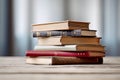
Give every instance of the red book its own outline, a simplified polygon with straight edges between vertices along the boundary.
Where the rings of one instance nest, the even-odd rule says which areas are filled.
[[[26,56],[36,57],[41,56],[58,56],[71,57],[104,57],[105,56],[104,52],[100,52],[88,51],[38,51],[32,50],[30,51],[26,51]]]

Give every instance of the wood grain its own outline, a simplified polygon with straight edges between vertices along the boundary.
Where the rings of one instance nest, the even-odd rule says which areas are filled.
[[[72,80],[78,80],[82,79],[87,80],[107,80],[120,80],[120,57],[105,57],[104,60],[104,64],[100,64],[78,65],[34,65],[26,64],[25,61],[25,57],[0,57],[0,80],[18,80],[34,80],[32,79],[39,80],[47,80],[45,79],[54,80]]]

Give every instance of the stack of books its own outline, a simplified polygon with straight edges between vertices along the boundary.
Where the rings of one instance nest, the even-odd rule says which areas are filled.
[[[102,64],[103,62],[103,58],[105,55],[105,47],[100,44],[100,40],[101,38],[96,36],[96,30],[90,30],[89,27],[90,22],[69,21],[65,21],[63,22],[56,22],[40,24],[34,24],[32,29],[33,33],[33,37],[38,39],[38,43],[37,44],[34,48],[34,50],[30,50],[26,51],[26,63],[33,64],[50,64],[54,65],[73,64]]]

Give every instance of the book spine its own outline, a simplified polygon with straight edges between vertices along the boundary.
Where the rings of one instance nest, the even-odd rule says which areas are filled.
[[[30,56],[34,57],[41,56],[60,56],[73,57],[92,57],[88,51],[75,51],[77,52],[71,51],[27,51],[26,54],[26,56]]]
[[[81,30],[75,30],[69,31],[65,30],[67,31],[39,31],[33,32],[33,37],[43,37],[56,36],[81,36]]]
[[[84,58],[70,57],[52,57],[52,65],[63,65],[68,64],[66,65],[71,64],[102,64],[103,62],[103,58]]]

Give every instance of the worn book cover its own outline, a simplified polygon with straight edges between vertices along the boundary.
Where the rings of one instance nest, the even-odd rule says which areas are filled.
[[[73,21],[63,21],[61,22],[53,22],[49,23],[37,24],[33,24],[32,27],[32,31],[43,31],[56,30],[69,30],[82,29],[87,29],[88,31],[89,27],[89,22],[85,22]]]
[[[72,37],[68,36],[70,37],[66,36],[59,36],[55,37],[38,37],[38,45],[73,45],[86,44],[99,45],[100,45],[100,39],[102,38],[96,37]]]

